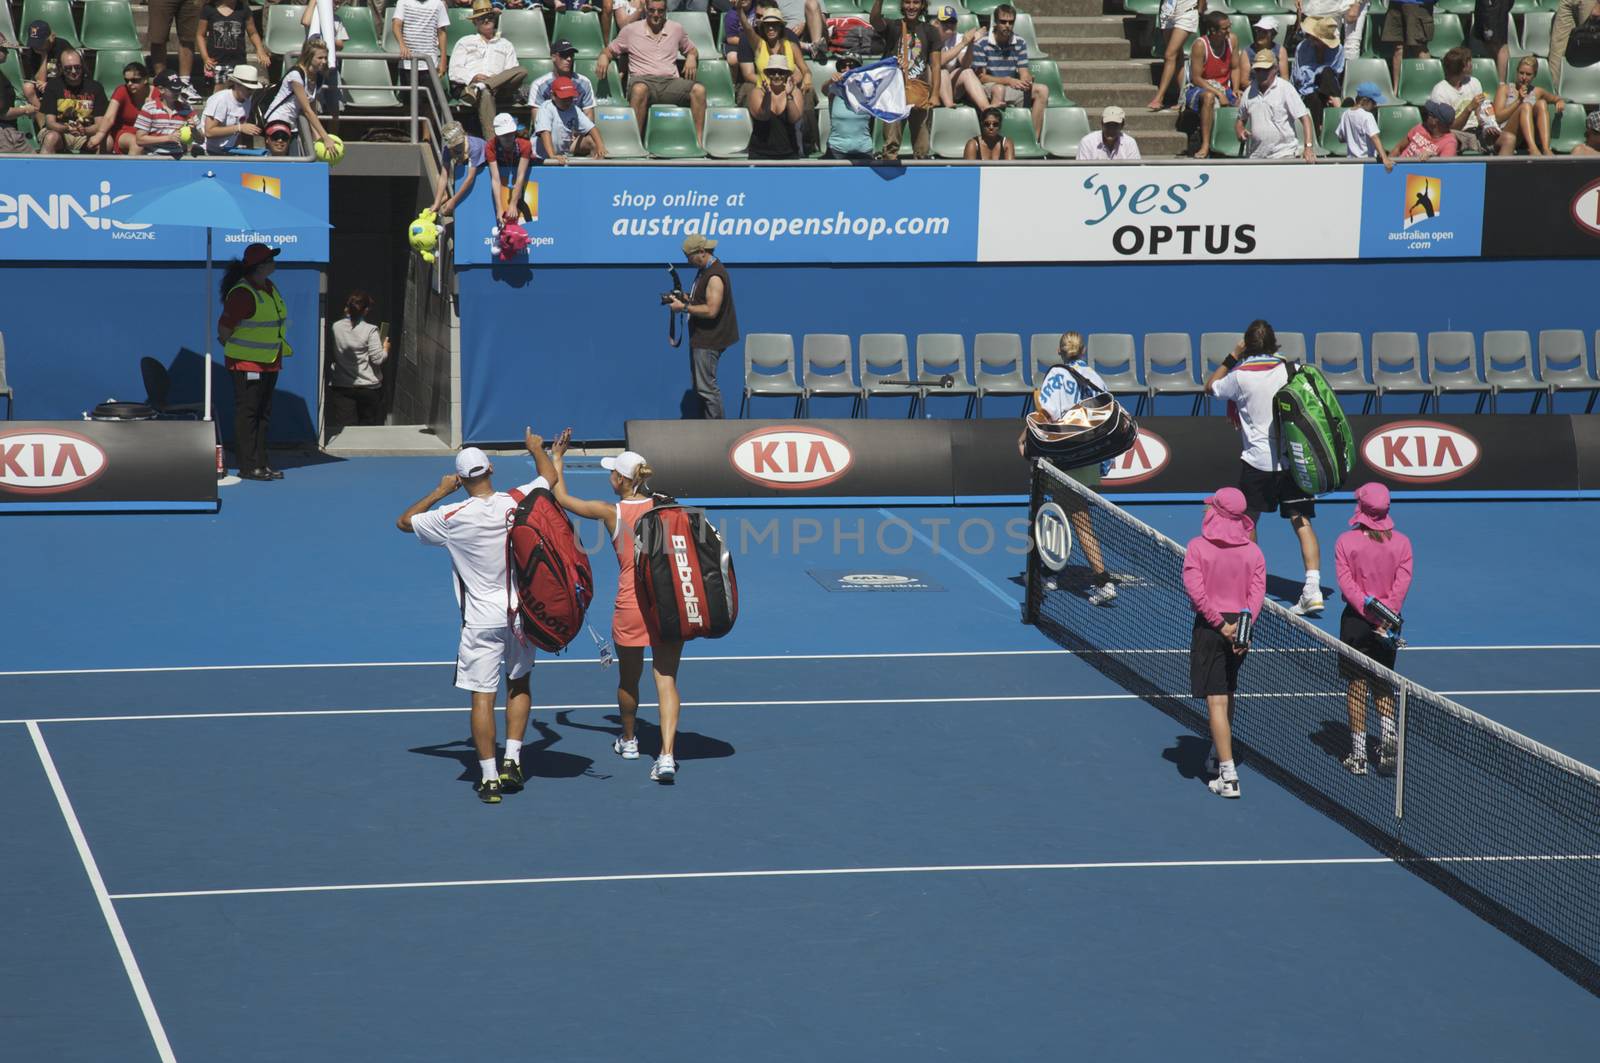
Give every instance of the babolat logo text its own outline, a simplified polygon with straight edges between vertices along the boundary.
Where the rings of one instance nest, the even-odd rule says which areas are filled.
[[[1109,221],[1115,226],[1110,242],[1115,254],[1130,257],[1184,257],[1198,255],[1249,255],[1257,249],[1254,224],[1182,224],[1182,218],[1198,192],[1211,181],[1211,174],[1201,174],[1192,181],[1132,184],[1121,183],[1096,172],[1085,179],[1082,187],[1096,197],[1095,216],[1083,223],[1093,228]]]
[[[138,233],[151,228],[149,224],[124,223],[93,216],[94,212],[130,197],[126,195],[114,195],[109,181],[100,181],[98,193],[89,194],[86,203],[77,196],[61,193],[44,195],[0,193],[0,230],[15,228],[24,230],[37,226],[56,231],[68,230],[77,224],[95,231],[113,231],[113,235]],[[131,239],[154,239],[151,235]]]
[[[703,621],[700,604],[694,585],[694,574],[689,562],[687,537],[675,534],[671,538],[677,575],[684,604],[686,618],[690,624],[699,624]]]

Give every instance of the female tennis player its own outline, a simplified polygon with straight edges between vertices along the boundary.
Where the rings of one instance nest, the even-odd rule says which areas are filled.
[[[639,745],[636,733],[636,718],[645,647],[649,646],[660,712],[661,752],[652,765],[650,778],[662,784],[673,784],[677,770],[673,749],[681,703],[676,681],[683,642],[652,642],[637,602],[634,580],[634,523],[656,503],[646,484],[653,471],[642,456],[630,451],[602,459],[601,466],[610,472],[610,485],[618,500],[614,502],[575,499],[566,489],[563,458],[570,441],[570,428],[556,439],[550,451],[557,475],[552,491],[556,501],[572,514],[601,521],[610,535],[619,565],[619,580],[612,625],[612,638],[619,664],[618,703],[622,720],[622,735],[614,741],[613,750],[625,759],[639,759]]]
[[[1357,506],[1349,522],[1351,529],[1337,539],[1335,554],[1338,585],[1346,603],[1340,622],[1340,640],[1387,668],[1394,668],[1399,641],[1375,606],[1400,616],[1413,576],[1413,550],[1408,536],[1394,530],[1388,487],[1380,483],[1367,483],[1356,491]],[[1367,774],[1366,714],[1369,679],[1357,663],[1340,657],[1341,674],[1347,681],[1347,703],[1352,740],[1351,751],[1342,763],[1353,775]],[[1393,771],[1397,749],[1394,690],[1390,684],[1379,681],[1371,683],[1380,718],[1381,736],[1378,765],[1380,772]]]
[[[1253,522],[1247,514],[1245,496],[1236,488],[1226,486],[1208,499],[1200,535],[1189,541],[1183,568],[1183,582],[1195,613],[1190,653],[1191,694],[1206,701],[1218,774],[1208,782],[1209,790],[1221,797],[1239,799],[1240,786],[1231,743],[1231,725],[1238,672],[1247,651],[1247,639],[1239,638],[1241,613],[1258,616],[1265,596],[1266,572],[1264,557],[1252,539]]]

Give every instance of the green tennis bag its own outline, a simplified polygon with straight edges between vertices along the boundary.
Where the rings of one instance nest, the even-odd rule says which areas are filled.
[[[1274,396],[1274,414],[1278,429],[1282,458],[1298,487],[1309,495],[1315,496],[1339,489],[1354,467],[1355,445],[1350,425],[1334,391],[1317,367],[1288,362],[1289,380]]]

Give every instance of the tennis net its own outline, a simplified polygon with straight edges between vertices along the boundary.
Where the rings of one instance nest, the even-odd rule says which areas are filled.
[[[1600,773],[1390,671],[1269,599],[1256,622],[1249,654],[1240,671],[1233,732],[1237,759],[1246,771],[1275,781],[1522,943],[1589,991],[1600,996]],[[1188,648],[1195,619],[1181,580],[1185,548],[1042,461],[1036,463],[1030,504],[1036,546],[1029,554],[1025,620],[1116,682],[1201,735],[1209,735],[1203,702],[1189,696]],[[1350,686],[1354,681],[1364,708],[1370,773],[1356,776],[1341,762],[1351,751]],[[1106,608],[1089,604],[1094,569],[1112,572],[1118,596]],[[1396,726],[1385,758],[1379,698]],[[1065,565],[1056,570],[1040,559],[1042,553]]]

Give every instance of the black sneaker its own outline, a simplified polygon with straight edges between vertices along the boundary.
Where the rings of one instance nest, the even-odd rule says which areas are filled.
[[[490,804],[500,803],[502,799],[502,785],[499,779],[493,780],[482,780],[475,784],[474,788],[483,803]]]
[[[514,794],[524,789],[524,777],[520,764],[508,758],[503,758],[500,763],[499,770],[501,789],[506,794]]]

